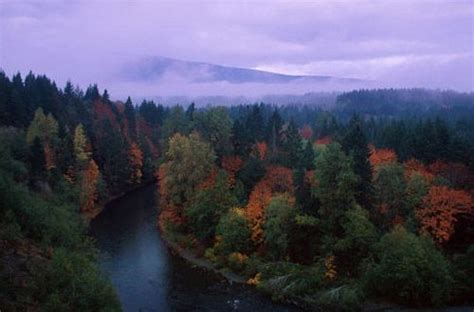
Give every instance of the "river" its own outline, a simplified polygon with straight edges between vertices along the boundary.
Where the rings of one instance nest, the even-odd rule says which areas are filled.
[[[266,296],[247,285],[231,284],[220,276],[216,274],[194,266],[171,252],[163,242],[155,225],[157,213],[157,207],[154,193],[157,186],[151,185],[130,193],[123,197],[108,204],[102,213],[91,222],[91,234],[97,241],[97,246],[100,252],[100,265],[102,270],[111,280],[117,292],[124,311],[260,311],[291,312],[300,310],[291,306],[287,306],[274,303]]]

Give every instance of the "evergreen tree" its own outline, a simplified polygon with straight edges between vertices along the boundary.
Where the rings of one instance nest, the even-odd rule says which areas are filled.
[[[35,179],[43,178],[46,171],[46,162],[45,157],[44,148],[39,137],[35,137],[31,145],[30,150],[30,158],[31,172],[31,176]]]
[[[357,115],[353,115],[349,123],[348,129],[346,131],[345,135],[342,140],[342,146],[345,152],[352,157],[353,163],[353,171],[358,177],[356,199],[359,204],[365,208],[369,208],[371,204],[373,195],[372,178],[372,168],[369,160],[370,154],[367,140],[362,129],[362,121]]]
[[[283,148],[284,153],[283,158],[283,164],[288,167],[293,168],[299,167],[300,163],[302,151],[302,141],[298,129],[293,121],[290,122],[284,131]]]
[[[130,97],[128,97],[124,108],[124,114],[127,121],[128,126],[128,130],[129,136],[133,139],[137,138],[136,137],[136,127],[135,110],[131,101]]]

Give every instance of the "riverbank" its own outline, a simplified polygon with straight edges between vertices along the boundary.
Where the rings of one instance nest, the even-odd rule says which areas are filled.
[[[257,289],[255,283],[249,282],[250,280],[246,277],[233,272],[226,268],[220,269],[212,262],[202,257],[197,256],[197,252],[191,249],[185,248],[181,246],[176,242],[171,239],[169,233],[161,226],[160,222],[157,222],[157,227],[161,235],[163,241],[170,251],[187,261],[192,265],[212,272],[226,279],[228,283],[244,284],[254,288],[257,292],[262,292]],[[279,300],[280,303],[293,306],[296,308],[308,311],[322,311],[319,307],[312,306],[302,300],[295,298],[288,300]],[[266,293],[271,296],[271,294]]]
[[[108,198],[102,203],[96,203],[93,210],[92,211],[84,212],[82,214],[86,220],[88,222],[97,217],[106,207],[107,206],[111,204],[115,201],[119,200],[124,197],[134,192],[144,188],[156,182],[156,181],[157,180],[153,179],[122,192],[118,194],[113,195]]]
[[[197,256],[198,253],[192,249],[182,247],[177,242],[173,241],[165,229],[164,230],[158,221],[156,226],[159,230],[163,241],[170,251],[187,261],[194,266],[213,272],[223,277],[230,283],[246,284],[253,287],[260,292],[254,284],[248,282],[249,280],[245,277],[227,269],[220,269],[212,262],[202,257]],[[403,312],[473,312],[474,306],[456,306],[440,308],[416,308],[398,305],[388,302],[379,302],[369,301],[364,303],[359,307],[354,307],[350,310],[369,312],[380,312],[384,311]],[[293,298],[279,301],[284,304],[288,304],[300,309],[307,311],[326,311],[329,310],[318,305],[313,302],[309,302],[302,298]],[[333,309],[333,311],[338,311],[341,309]],[[266,293],[272,297],[272,293]]]

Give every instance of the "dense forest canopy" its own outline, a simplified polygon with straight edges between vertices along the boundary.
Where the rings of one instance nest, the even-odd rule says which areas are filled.
[[[104,202],[141,185],[158,179],[161,210],[159,224],[164,234],[199,251],[218,266],[227,267],[249,278],[249,282],[281,299],[303,300],[305,304],[355,310],[367,298],[384,298],[394,302],[424,305],[461,303],[473,298],[474,224],[474,94],[416,89],[361,90],[340,94],[332,108],[315,104],[278,106],[268,103],[199,107],[192,104],[165,106],[152,102],[112,101],[107,91],[92,85],[84,91],[68,82],[63,89],[46,77],[30,73],[23,79],[19,73],[10,78],[0,71],[0,229],[1,307],[42,307],[46,310],[117,310],[118,302],[108,282],[99,275],[95,262],[95,250],[86,235],[84,218],[93,216]],[[11,250],[21,250],[36,257],[12,256]],[[7,271],[26,273],[11,277]]]

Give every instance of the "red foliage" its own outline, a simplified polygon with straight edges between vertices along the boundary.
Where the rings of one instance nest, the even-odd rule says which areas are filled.
[[[256,184],[249,197],[249,201],[246,208],[246,214],[252,229],[252,238],[257,244],[262,242],[263,231],[262,227],[264,220],[264,211],[269,204],[274,193],[282,193],[287,192],[291,194],[293,193],[293,181],[291,168],[272,166],[267,169],[267,173],[261,181]]]
[[[156,174],[159,186],[160,212],[158,220],[158,223],[161,229],[165,229],[169,225],[179,226],[184,224],[185,220],[182,213],[182,209],[173,205],[169,197],[169,193],[165,181],[167,173],[167,169],[165,165],[161,165],[158,170]]]
[[[310,185],[315,185],[316,181],[315,171],[313,170],[308,170],[305,172],[305,176],[304,179],[305,183],[309,184]]]
[[[432,186],[429,192],[425,197],[423,201],[423,207],[416,211],[416,216],[421,225],[421,232],[430,234],[434,239],[441,243],[449,240],[454,231],[454,226],[458,216],[463,214],[464,215],[474,216],[474,202],[472,197],[466,192],[451,189],[445,186]]]
[[[243,163],[242,159],[238,156],[224,156],[222,160],[222,167],[228,174],[228,183],[230,187],[234,186],[236,181],[235,178],[236,173],[242,168],[243,164]]]
[[[217,168],[214,167],[211,171],[206,179],[197,186],[197,190],[201,190],[211,188],[215,186],[218,172]]]
[[[327,145],[331,143],[332,141],[332,137],[330,136],[326,136],[322,137],[316,140],[315,143],[317,145]]]
[[[116,117],[110,106],[100,100],[96,100],[93,104],[93,108],[95,113],[96,119],[99,121],[106,120],[106,119],[110,121],[110,122],[114,128],[118,129],[119,127]]]
[[[90,160],[90,161],[83,173],[82,181],[81,186],[81,192],[80,196],[81,202],[81,210],[84,212],[89,212],[93,210],[98,195],[97,192],[97,187],[100,173],[97,165],[94,160]]]
[[[264,212],[265,208],[269,205],[271,199],[272,193],[270,187],[266,181],[263,180],[256,184],[254,188],[250,194],[248,203],[246,209],[246,215],[249,222],[251,226],[252,232],[252,240],[257,243],[261,243],[263,235],[263,231],[262,227],[264,219]]]
[[[404,163],[405,171],[405,176],[407,179],[409,178],[416,172],[420,174],[430,183],[434,180],[434,175],[419,161],[413,158]]]
[[[139,147],[135,142],[133,142],[130,147],[128,156],[130,164],[132,171],[131,176],[130,178],[132,183],[137,184],[141,183],[143,162],[143,156],[142,152]]]
[[[393,150],[389,149],[377,149],[372,145],[370,145],[369,148],[370,152],[370,156],[369,160],[373,168],[377,167],[379,165],[387,163],[392,163],[397,162],[397,158],[396,154]]]
[[[300,128],[300,136],[303,138],[307,140],[309,140],[311,139],[313,135],[313,131],[311,127],[309,125],[305,124],[301,130]]]
[[[285,167],[279,166],[272,166],[267,169],[266,176],[262,179],[270,186],[270,188],[273,193],[282,193],[286,192],[293,193],[294,191],[293,178],[293,174],[291,169]]]
[[[266,143],[264,142],[257,142],[255,146],[256,150],[258,153],[260,159],[263,160],[265,159],[267,155],[268,147]]]
[[[44,147],[45,162],[46,168],[47,170],[51,170],[55,168],[56,167],[55,160],[55,155],[54,151],[51,147],[49,143],[46,143]]]
[[[137,125],[138,133],[147,137],[152,137],[152,129],[150,126],[142,116],[138,116],[137,121]]]

